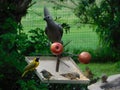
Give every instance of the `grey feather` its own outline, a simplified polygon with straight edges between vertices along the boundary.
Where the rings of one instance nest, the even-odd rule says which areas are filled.
[[[45,34],[47,35],[49,40],[53,43],[54,42],[61,42],[59,43],[63,42],[61,41],[63,34],[63,29],[61,25],[56,23],[51,16],[49,12],[45,6],[44,9],[44,19],[46,22]]]

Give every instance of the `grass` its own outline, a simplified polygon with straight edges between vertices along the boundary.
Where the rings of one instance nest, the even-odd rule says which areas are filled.
[[[75,30],[75,28],[72,30],[71,31],[69,34],[64,34],[63,39],[63,41],[67,42],[67,41],[71,40],[71,43],[67,46],[70,50],[77,49],[84,49],[82,48],[86,49],[89,48],[96,49],[98,44],[98,39],[96,33],[91,30],[91,27],[90,29],[87,25],[86,27],[83,27],[79,29],[77,27]]]
[[[119,74],[119,71],[117,67],[116,68],[116,63],[95,63],[83,64],[79,63],[78,65],[83,72],[84,72],[86,66],[88,66],[95,75],[97,77],[101,77],[103,73],[104,74],[107,74],[108,76],[116,74]]]

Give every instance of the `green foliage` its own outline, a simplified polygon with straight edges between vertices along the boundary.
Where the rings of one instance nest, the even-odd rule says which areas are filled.
[[[0,73],[1,71],[0,76],[1,76],[0,79],[0,84],[1,82],[0,87],[3,89],[7,89],[11,90],[17,80],[20,78],[21,72],[23,69],[23,65],[25,65],[25,62],[23,62],[24,58],[25,57],[21,54],[19,54],[16,46],[16,38],[17,34],[10,33],[6,33],[1,35],[0,36],[0,41],[1,39],[0,46],[0,54],[1,52],[0,57]]]
[[[17,47],[17,51],[22,54],[25,55],[27,44],[28,40],[28,36],[24,33],[19,33],[21,34],[17,35],[15,42]]]
[[[32,54],[39,53],[40,54],[44,54],[49,53],[49,43],[47,37],[45,35],[43,30],[39,28],[35,28],[37,29],[33,29],[29,31],[30,35],[29,34],[29,39],[26,44],[26,51],[25,51],[27,55]]]
[[[8,34],[4,34],[0,36],[1,41],[2,40],[1,44],[3,47],[2,48],[8,51],[14,46],[15,39],[16,35],[11,33],[6,33]],[[10,39],[10,37],[11,37],[11,38]]]
[[[116,70],[119,72],[120,72],[120,61],[119,61],[115,63]],[[120,59],[119,58],[119,60],[120,60]]]
[[[21,75],[26,64],[24,56],[25,57],[26,53],[27,55],[30,53],[37,52],[37,50],[45,51],[44,50],[44,49],[46,50],[44,43],[48,40],[46,39],[44,40],[45,37],[40,29],[31,30],[31,35],[33,35],[29,37],[31,39],[28,39],[28,37],[24,32],[23,34],[22,30],[22,26],[20,22],[22,17],[23,16],[25,15],[30,2],[31,2],[31,0],[25,1],[27,2],[21,1],[11,0],[13,1],[8,0],[2,1],[0,0],[0,54],[0,90],[27,90],[35,90],[41,87],[37,87],[37,83],[35,80],[31,80],[32,75],[27,81],[23,81],[25,80],[21,79]],[[28,48],[30,48],[30,45],[34,47],[34,50],[30,50],[29,53],[26,52],[28,52]],[[43,47],[41,45],[42,43]],[[37,30],[37,32],[35,31]]]
[[[23,68],[22,69],[22,64],[23,66],[25,62],[23,62],[24,58],[23,56],[19,54],[15,51],[12,50],[10,53],[6,52],[5,53],[5,48],[4,50],[0,44],[0,54],[1,52],[0,57],[0,73],[1,71],[0,76],[0,84],[1,82],[0,87],[3,89],[10,89],[8,90],[12,89],[12,88],[17,80],[20,78],[21,72]],[[7,43],[6,44],[7,46]]]
[[[116,57],[114,56],[115,54],[112,50],[111,48],[107,47],[98,47],[97,49],[91,52],[92,54],[92,60],[95,62],[111,62],[109,61],[114,62],[116,61]]]
[[[120,20],[119,16],[120,18],[120,6],[118,5],[119,1],[109,0],[104,0],[98,3],[97,1],[93,1],[92,3],[89,3],[89,0],[85,0],[87,1],[80,1],[79,5],[76,7],[75,12],[76,16],[77,16],[81,19],[79,20],[84,22],[82,23],[92,23],[96,25],[98,27],[95,30],[98,34],[100,37],[100,41],[101,41],[103,45],[105,45],[110,46],[116,53],[116,51],[119,52],[120,48],[120,41],[119,37],[120,33],[120,28],[119,26]]]
[[[6,18],[5,22],[4,23],[2,27],[2,30],[5,30],[5,33],[8,32],[10,33],[11,32],[11,33],[17,33],[17,31],[16,31],[19,25],[17,23],[15,20],[11,18],[10,17]],[[7,30],[7,31],[6,30]],[[4,32],[4,31],[3,32]]]
[[[38,28],[34,29],[36,30],[31,30],[30,32],[31,34],[28,40],[28,36],[24,33],[15,34],[11,33],[7,33],[0,36],[0,37],[2,41],[0,45],[0,63],[0,73],[1,71],[0,77],[1,87],[4,89],[10,89],[8,90],[15,88],[22,88],[22,90],[34,90],[39,89],[45,87],[44,85],[40,85],[40,87],[37,87],[36,85],[36,81],[32,80],[27,80],[27,82],[22,80],[17,85],[16,82],[20,80],[22,72],[23,72],[23,68],[24,68],[26,63],[22,61],[24,61],[24,55],[28,55],[34,53],[45,53],[49,50],[49,46],[47,45],[48,41],[45,35],[44,36],[44,31]],[[9,68],[6,72],[6,69],[5,68]],[[9,87],[4,87],[7,85]],[[8,83],[8,84],[6,83],[7,81]],[[15,77],[17,78],[14,78]]]
[[[47,90],[46,87],[46,85],[44,84],[40,84],[39,82],[38,86],[35,80],[30,80],[26,81],[22,80],[20,80],[16,82],[21,85],[21,90]]]
[[[81,52],[86,51],[90,53],[92,57],[90,62],[92,63],[96,62],[97,64],[97,62],[100,63],[107,62],[105,63],[109,62],[113,62],[116,63],[114,62],[118,63],[116,61],[120,60],[119,53],[117,54],[114,52],[113,51],[110,47],[99,47],[94,50],[89,48],[74,49],[73,48],[73,53],[72,51],[70,55],[76,63],[79,63],[78,58],[78,56]],[[119,64],[118,65],[119,67]]]

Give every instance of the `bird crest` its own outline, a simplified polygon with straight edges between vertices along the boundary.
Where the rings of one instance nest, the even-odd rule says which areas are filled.
[[[44,16],[46,16],[50,15],[50,14],[47,8],[45,6],[44,9]]]
[[[52,18],[47,8],[44,6],[44,19],[49,18],[51,18],[52,20]]]

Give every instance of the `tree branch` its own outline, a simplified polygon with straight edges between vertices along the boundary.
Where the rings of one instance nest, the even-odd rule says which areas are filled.
[[[37,3],[36,2],[36,1],[32,2],[28,7],[28,8]]]
[[[75,7],[69,6],[65,5],[67,4],[61,4],[56,1],[57,0],[52,0],[49,2],[56,4],[54,5],[59,5],[59,6],[67,8],[73,10],[74,8]]]
[[[74,5],[78,6],[80,4],[77,4],[74,0],[70,0]]]

